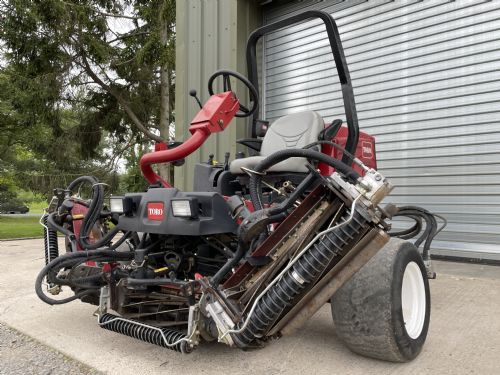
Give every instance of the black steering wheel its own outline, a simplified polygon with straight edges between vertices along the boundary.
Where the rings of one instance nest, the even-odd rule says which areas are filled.
[[[218,70],[209,78],[208,83],[208,91],[210,95],[214,95],[213,84],[214,80],[220,76],[224,77],[223,78],[223,88],[224,92],[228,91],[232,91],[230,80],[230,76],[234,77],[240,81],[248,88],[250,95],[251,107],[250,109],[240,103],[239,105],[240,109],[238,111],[235,115],[237,117],[246,117],[250,116],[257,110],[258,106],[258,94],[256,89],[252,83],[245,77],[239,73],[234,71],[226,70]]]

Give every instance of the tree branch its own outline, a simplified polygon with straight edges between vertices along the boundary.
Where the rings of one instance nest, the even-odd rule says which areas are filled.
[[[84,53],[81,54],[83,63],[82,67],[85,71],[94,81],[97,84],[112,95],[115,98],[125,111],[137,129],[143,133],[149,138],[157,142],[164,142],[164,139],[148,130],[134,112],[126,101],[120,94],[120,93],[111,86],[105,83],[92,69]]]

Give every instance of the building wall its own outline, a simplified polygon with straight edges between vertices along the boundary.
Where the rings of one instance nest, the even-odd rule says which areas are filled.
[[[177,2],[176,15],[177,19],[176,28],[177,35],[176,52],[176,141],[182,141],[189,137],[188,129],[190,122],[199,109],[195,101],[188,95],[189,89],[196,89],[203,104],[208,98],[207,80],[216,70],[224,68],[238,71],[246,75],[246,63],[244,55],[247,35],[254,29],[260,25],[261,19],[260,9],[253,0],[183,0]],[[200,150],[188,157],[184,166],[175,168],[175,186],[181,189],[192,190],[194,164],[200,161],[208,160],[209,154],[214,154],[216,160],[223,160],[225,151],[230,152],[233,159],[236,152],[236,139],[243,138],[247,135],[247,128],[245,119],[234,120],[224,132],[212,135]],[[238,86],[237,91],[240,95],[243,103],[247,102],[246,93],[242,95],[243,90]]]
[[[397,186],[390,198],[392,202],[401,205],[416,204],[446,216],[449,221],[448,227],[436,238],[434,252],[446,255],[500,259],[500,22],[500,1],[433,1],[400,0],[340,1],[336,0],[314,1],[306,0],[264,9],[264,22],[268,23],[307,9],[322,9],[334,15],[338,25],[353,83],[361,129],[376,137],[379,168]],[[310,109],[320,112],[327,121],[344,117],[339,86],[323,26],[316,20],[272,33],[265,39],[263,79],[266,94],[263,98],[264,113],[270,121],[287,114]]]

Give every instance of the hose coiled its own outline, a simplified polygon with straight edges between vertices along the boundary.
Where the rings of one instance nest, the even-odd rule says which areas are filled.
[[[315,242],[281,278],[259,301],[246,327],[242,332],[231,336],[239,347],[246,347],[253,342],[256,338],[263,337],[283,311],[296,303],[296,299],[307,285],[316,280],[326,269],[335,257],[342,255],[344,248],[353,242],[357,236],[368,224],[366,220],[356,211],[350,222],[326,234]],[[342,219],[348,221],[349,214]]]
[[[44,228],[44,239],[45,261],[46,265],[50,263],[51,261],[59,256],[58,241],[57,236],[57,232],[47,226],[47,222],[48,214],[44,214],[41,220]]]
[[[99,317],[99,324],[102,328],[138,339],[148,343],[156,345],[186,354],[191,352],[192,349],[185,340],[175,345],[169,346],[182,339],[187,337],[184,333],[169,329],[150,326],[128,319],[124,319],[114,315],[107,313]]]

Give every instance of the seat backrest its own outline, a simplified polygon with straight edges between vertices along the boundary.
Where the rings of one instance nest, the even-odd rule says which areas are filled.
[[[272,123],[263,139],[260,154],[263,156],[267,156],[277,151],[290,148],[301,148],[318,140],[319,133],[324,129],[324,122],[322,117],[315,111],[306,111],[284,116]]]

